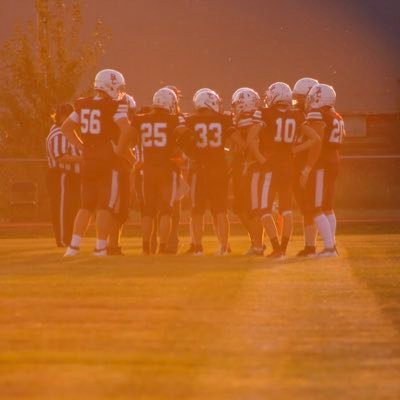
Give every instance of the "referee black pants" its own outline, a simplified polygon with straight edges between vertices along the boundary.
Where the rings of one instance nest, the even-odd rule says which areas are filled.
[[[47,179],[47,186],[50,199],[52,223],[57,246],[62,247],[66,246],[70,244],[75,216],[80,206],[80,178],[79,174],[68,172],[56,168],[48,170]]]

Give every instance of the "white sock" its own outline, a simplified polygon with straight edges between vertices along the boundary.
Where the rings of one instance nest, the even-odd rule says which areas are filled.
[[[77,248],[80,246],[81,239],[82,239],[80,235],[74,235],[76,234],[72,235],[70,246]]]
[[[314,218],[314,221],[317,227],[318,231],[321,236],[324,243],[324,247],[327,249],[332,249],[334,246],[330,225],[327,217],[323,214],[320,215]]]
[[[96,240],[96,249],[98,250],[102,250],[107,248],[107,240],[97,239]]]
[[[330,225],[331,233],[334,245],[335,245],[336,241],[335,239],[336,231],[336,217],[334,212],[333,212],[329,214],[326,214],[328,221]]]
[[[317,229],[315,225],[314,224],[310,225],[304,226],[304,232],[305,246],[312,247],[316,247]]]

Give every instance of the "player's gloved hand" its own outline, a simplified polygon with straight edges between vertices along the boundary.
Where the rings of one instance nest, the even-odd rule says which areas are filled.
[[[300,184],[304,189],[306,185],[308,180],[311,169],[310,167],[306,166],[302,171],[300,175],[299,182],[300,180]]]

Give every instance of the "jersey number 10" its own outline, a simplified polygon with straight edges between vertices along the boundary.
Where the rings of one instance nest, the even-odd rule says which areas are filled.
[[[277,128],[276,133],[274,140],[276,142],[293,143],[294,141],[296,130],[296,121],[293,119],[289,119],[277,118],[276,121]]]

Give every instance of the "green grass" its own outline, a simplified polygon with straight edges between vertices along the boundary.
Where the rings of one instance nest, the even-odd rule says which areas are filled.
[[[370,235],[343,235],[339,236],[341,258],[327,260],[299,260],[291,258],[283,262],[269,262],[265,259],[241,257],[248,239],[238,236],[232,238],[233,255],[228,257],[140,256],[139,238],[126,238],[123,243],[127,256],[101,259],[92,257],[93,239],[87,239],[78,258],[63,259],[50,238],[22,239],[1,239],[0,247],[0,399],[7,399],[213,399],[217,400],[234,399],[398,399],[400,395],[400,259],[400,234]],[[300,238],[295,237],[289,251],[293,255],[302,245]],[[209,237],[205,245],[211,255],[215,249],[215,241]]]

